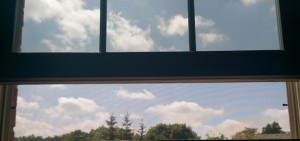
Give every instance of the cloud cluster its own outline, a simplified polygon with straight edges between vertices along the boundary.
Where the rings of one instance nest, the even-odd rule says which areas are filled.
[[[105,124],[105,120],[111,115],[106,112],[100,112],[103,108],[96,104],[93,100],[85,98],[72,98],[60,97],[56,106],[46,109],[40,109],[39,118],[37,119],[32,118],[33,116],[27,113],[21,113],[23,112],[18,113],[16,121],[17,121],[16,125],[15,130],[17,136],[26,136],[30,135],[34,133],[36,135],[45,137],[50,136],[59,135],[73,131],[79,129],[83,131],[88,132],[92,129],[96,129],[100,126]]]
[[[81,114],[86,114],[96,112],[99,110],[102,110],[103,108],[99,106],[92,100],[84,98],[74,98],[70,97],[70,98],[65,97],[62,97],[58,98],[58,103],[55,107],[47,109],[46,112],[51,115],[55,117],[62,117],[69,118],[69,116]]]
[[[17,104],[18,108],[25,109],[38,109],[40,105],[39,104],[38,102],[29,102],[25,100],[25,99],[21,97],[17,97]]]
[[[196,30],[199,32],[197,36],[202,43],[205,48],[209,44],[221,42],[229,38],[222,34],[221,33],[215,32],[215,23],[214,21],[210,19],[206,19],[201,16],[195,16],[195,27],[200,30]],[[158,17],[158,25],[157,27],[160,31],[162,35],[167,36],[183,36],[187,34],[188,30],[188,18],[185,18],[181,15],[176,15],[172,17],[167,21],[162,17]],[[202,32],[204,31],[203,29],[210,31],[211,32]]]
[[[208,33],[202,33],[198,34],[198,36],[202,42],[204,46],[206,46],[210,44],[215,43],[221,42],[229,38],[224,35],[219,33],[214,32],[210,32]]]
[[[117,13],[111,12],[108,15],[108,24],[107,33],[109,42],[111,45],[113,51],[116,52],[147,52],[153,50],[153,48],[154,42],[150,36],[151,30],[150,28],[149,28],[145,30],[141,28],[136,25],[131,21],[130,20],[123,17],[121,13]]]
[[[250,124],[239,121],[230,119],[228,119],[218,124],[213,126],[209,125],[205,125],[199,129],[202,131],[200,133],[202,134],[199,136],[204,137],[206,137],[206,134],[209,134],[211,136],[220,136],[220,134],[222,134],[227,137],[229,138],[235,134],[236,133],[240,131],[244,130],[245,127],[249,127],[249,125]]]
[[[38,121],[34,120],[24,117],[17,115],[16,118],[16,126],[14,129],[16,135],[21,136],[26,136],[34,134],[37,135],[46,137],[49,136],[56,135],[57,133],[58,132],[53,133],[55,129],[56,128],[52,125],[43,121]],[[62,134],[60,133],[59,133],[57,134]]]
[[[25,13],[25,20],[31,19],[37,23],[41,23],[48,20],[54,20],[58,27],[61,33],[55,35],[55,38],[58,39],[63,46],[58,47],[58,46],[54,44],[52,40],[46,39],[42,39],[41,43],[48,47],[52,52],[58,51],[62,52],[67,51],[80,51],[84,50],[86,46],[90,41],[94,37],[98,36],[99,32],[100,16],[100,9],[87,9],[84,0],[37,0],[39,1],[33,0],[26,0]]]
[[[155,97],[152,93],[147,90],[144,90],[140,92],[129,92],[125,89],[121,88],[121,89],[115,91],[117,92],[115,92],[118,97],[120,97],[128,99],[142,99],[146,100],[155,99]]]
[[[168,36],[173,36],[177,35],[180,36],[184,36],[188,31],[188,18],[186,18],[181,15],[176,15],[172,17],[167,21],[162,17],[159,17],[158,15],[158,23],[157,27],[163,35]],[[195,19],[196,27],[199,28],[209,28],[214,26],[215,25],[214,21],[207,19],[204,18],[200,16],[196,16]]]
[[[160,116],[160,122],[167,123],[186,123],[191,126],[194,127],[201,125],[206,120],[211,119],[224,113],[224,110],[220,110],[209,108],[202,107],[196,103],[193,102],[179,101],[172,102],[174,103],[163,105],[157,105],[149,108],[145,110],[145,114],[146,113],[154,114]]]

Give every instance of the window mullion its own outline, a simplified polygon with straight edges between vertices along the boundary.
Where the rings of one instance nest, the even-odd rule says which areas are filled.
[[[100,7],[100,38],[99,36],[100,45],[99,50],[100,48],[100,53],[106,53],[106,38],[107,28],[106,30],[107,26],[107,0],[101,0]]]
[[[195,15],[194,0],[188,0],[188,17],[189,33],[189,48],[190,52],[196,52],[196,40],[195,25]]]

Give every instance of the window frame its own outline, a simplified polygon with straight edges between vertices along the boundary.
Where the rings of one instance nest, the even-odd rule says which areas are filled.
[[[3,0],[1,2],[1,32],[0,65],[2,69],[0,71],[0,84],[30,84],[53,83],[140,83],[148,82],[152,83],[161,82],[229,82],[262,81],[294,81],[300,78],[300,46],[297,35],[299,35],[300,15],[299,1],[295,0],[278,0],[280,9],[282,33],[282,38],[285,50],[267,51],[207,51],[205,52],[195,51],[196,45],[191,37],[195,34],[194,19],[189,18],[190,52],[158,52],[116,53],[106,53],[105,47],[106,41],[106,24],[106,19],[107,13],[102,14],[106,9],[107,0],[101,0],[101,17],[100,53],[16,53],[19,49],[15,47],[20,45],[22,21],[16,20],[22,18],[25,12],[16,10],[24,6],[24,0]],[[194,17],[193,0],[188,0],[188,9],[189,17]]]

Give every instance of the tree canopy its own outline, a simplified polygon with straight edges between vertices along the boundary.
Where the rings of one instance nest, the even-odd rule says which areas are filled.
[[[284,131],[282,131],[282,127],[278,124],[280,123],[274,121],[272,124],[268,124],[264,127],[262,129],[262,134],[275,134],[284,133]]]
[[[257,128],[248,128],[246,127],[245,129],[239,132],[235,133],[232,137],[232,139],[236,140],[251,139],[255,139],[255,135],[257,134]]]
[[[170,124],[168,125],[162,123],[150,128],[146,134],[146,138],[149,140],[178,140],[197,139],[201,139],[197,135],[191,128],[192,127],[188,127],[184,124]]]

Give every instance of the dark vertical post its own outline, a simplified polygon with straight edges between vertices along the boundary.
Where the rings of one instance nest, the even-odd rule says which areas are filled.
[[[188,2],[188,17],[189,33],[189,48],[190,52],[196,52],[196,38],[195,23],[195,13],[194,4],[194,0],[187,0]]]
[[[101,0],[100,7],[100,38],[99,36],[100,40],[100,46],[99,50],[100,48],[100,53],[106,53],[106,34],[107,28],[106,30],[107,26],[107,0]]]

